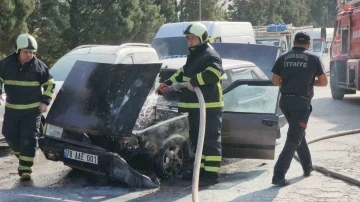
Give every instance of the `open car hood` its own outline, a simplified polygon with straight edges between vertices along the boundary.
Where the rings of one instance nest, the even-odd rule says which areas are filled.
[[[150,91],[154,84],[155,79],[161,68],[161,63],[157,64],[134,64],[130,65],[120,64],[106,64],[81,61],[77,61],[68,75],[53,104],[46,118],[47,123],[67,129],[101,135],[119,135],[122,133],[127,133],[132,131],[144,103]]]
[[[280,51],[278,47],[265,45],[251,44],[229,43],[210,43],[214,48],[220,55],[224,59],[234,59],[243,60],[247,61],[252,62],[260,68],[265,74],[268,78],[272,78],[272,74],[271,70],[277,58],[280,54]]]

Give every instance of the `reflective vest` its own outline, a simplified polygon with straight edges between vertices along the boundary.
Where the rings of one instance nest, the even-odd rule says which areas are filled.
[[[52,99],[55,86],[54,80],[50,74],[47,66],[40,60],[34,57],[31,61],[23,65],[22,67],[18,59],[18,55],[15,53],[0,61],[0,93],[2,93],[2,89],[3,83],[5,88],[6,96],[6,107],[19,110],[35,108],[39,107],[40,103],[44,103],[48,105]]]
[[[207,113],[212,112],[221,112],[224,106],[222,90],[221,83],[221,77],[224,73],[222,66],[222,61],[220,56],[213,48],[208,46],[207,44],[203,44],[190,53],[187,58],[186,64],[182,67],[165,82],[168,86],[175,82],[190,82],[194,87],[198,86],[202,92],[204,97]],[[179,112],[197,112],[199,109],[199,104],[198,99],[195,92],[191,91],[186,88],[183,88],[180,93],[178,106],[179,108]]]

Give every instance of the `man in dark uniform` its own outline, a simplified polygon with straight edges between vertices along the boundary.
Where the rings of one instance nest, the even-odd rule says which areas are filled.
[[[294,47],[288,52],[280,56],[275,63],[272,70],[273,74],[272,83],[280,87],[281,96],[279,105],[288,122],[289,126],[286,142],[275,166],[272,180],[272,184],[283,186],[289,184],[285,177],[285,175],[290,166],[293,157],[296,151],[300,159],[302,167],[304,172],[304,176],[310,176],[310,173],[314,170],[309,149],[305,137],[305,131],[310,114],[312,110],[311,101],[314,94],[313,86],[326,86],[328,82],[321,59],[311,52],[307,50],[310,46],[310,39],[309,35],[303,32],[295,34],[294,43]]]
[[[179,112],[188,112],[188,119],[190,127],[189,132],[191,143],[196,148],[197,144],[200,118],[199,109],[199,102],[193,87],[199,87],[203,94],[206,108],[206,125],[204,143],[202,158],[200,180],[200,186],[205,186],[214,184],[219,182],[220,173],[219,175],[222,154],[221,141],[222,113],[224,103],[223,99],[221,83],[221,77],[224,72],[222,66],[222,61],[219,55],[208,43],[208,32],[206,27],[200,23],[193,23],[183,32],[187,39],[190,52],[187,58],[186,64],[167,80],[163,83],[161,83],[157,91],[161,93],[166,93],[164,87],[171,85],[175,82],[189,82],[187,89],[182,89],[180,93],[180,97],[178,105]],[[183,174],[183,180],[191,180],[193,175],[191,168]]]
[[[35,137],[39,132],[41,121],[41,113],[47,112],[47,107],[52,100],[53,90],[55,86],[54,81],[49,73],[48,67],[40,60],[33,56],[37,49],[37,42],[30,34],[22,34],[17,38],[15,46],[15,52],[1,61],[0,62],[0,99],[4,100],[1,95],[2,91],[1,87],[4,84],[6,95],[5,111],[2,132],[7,143],[14,152],[15,156],[19,159],[19,163],[18,172],[22,180],[30,180],[32,171],[36,148],[36,141]]]

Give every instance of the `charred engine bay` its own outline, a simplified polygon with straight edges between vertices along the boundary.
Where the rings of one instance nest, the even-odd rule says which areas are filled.
[[[97,146],[118,154],[122,157],[132,166],[141,169],[147,170],[153,163],[154,158],[163,145],[163,142],[173,134],[180,134],[187,138],[187,131],[188,125],[186,116],[171,110],[159,108],[153,106],[150,111],[148,107],[145,114],[143,109],[141,113],[140,113],[133,131],[133,133],[122,133],[115,136],[111,136],[97,135],[88,133],[68,131],[69,130],[63,131],[63,138],[70,139],[77,142],[81,142],[83,144],[89,144]]]

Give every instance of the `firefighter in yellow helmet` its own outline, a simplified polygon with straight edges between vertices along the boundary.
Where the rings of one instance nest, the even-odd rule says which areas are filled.
[[[6,94],[5,111],[2,132],[6,141],[19,160],[18,172],[22,180],[31,180],[32,167],[34,161],[36,146],[36,141],[35,136],[39,134],[41,122],[41,114],[47,111],[47,107],[51,102],[55,85],[54,81],[47,66],[40,60],[33,55],[37,50],[38,46],[34,37],[28,34],[22,34],[18,36],[15,45],[15,52],[4,59],[0,61],[0,99],[4,101],[2,94],[2,89],[3,83]]]
[[[206,126],[204,144],[202,158],[200,180],[200,186],[205,186],[215,184],[219,182],[220,173],[219,175],[222,154],[221,141],[222,116],[223,104],[223,99],[221,83],[221,77],[224,72],[222,66],[222,61],[220,56],[209,44],[208,32],[206,27],[202,24],[197,22],[188,26],[184,32],[187,40],[190,53],[187,58],[186,64],[182,67],[166,81],[160,85],[157,91],[160,94],[167,93],[165,87],[175,82],[189,82],[188,89],[181,90],[178,106],[179,112],[188,112],[188,119],[190,127],[189,134],[192,145],[196,149],[198,137],[199,123],[200,116],[199,111],[199,105],[197,97],[193,87],[199,87],[204,95],[206,110]],[[192,168],[189,168],[183,175],[184,180],[192,180]],[[190,166],[194,163],[190,161]]]

